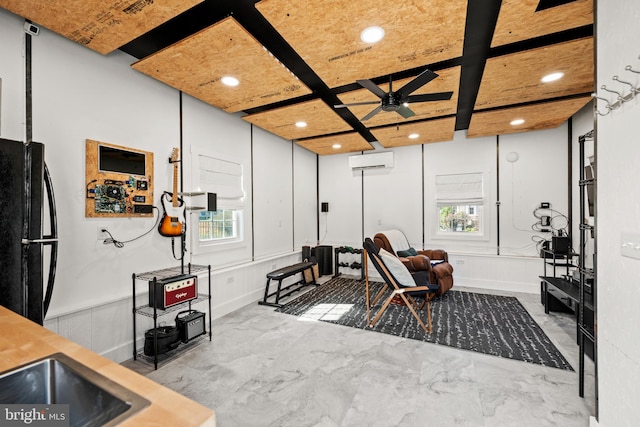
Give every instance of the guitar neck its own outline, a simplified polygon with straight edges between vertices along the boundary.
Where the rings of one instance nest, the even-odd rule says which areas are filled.
[[[173,187],[172,202],[172,206],[177,208],[178,204],[178,163],[177,159],[173,164]]]

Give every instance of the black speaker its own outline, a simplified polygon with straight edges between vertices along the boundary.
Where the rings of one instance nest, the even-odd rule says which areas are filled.
[[[207,193],[207,211],[217,211],[217,193]]]
[[[319,272],[321,276],[324,275],[333,274],[333,256],[332,258],[333,246],[328,246],[322,245],[316,247],[312,249],[312,256],[315,256],[318,263]]]
[[[328,212],[329,210],[329,203],[327,202],[322,202],[321,205],[321,212]]]

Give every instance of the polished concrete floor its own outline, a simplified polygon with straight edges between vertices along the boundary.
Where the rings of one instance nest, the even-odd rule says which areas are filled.
[[[595,411],[593,364],[587,357],[586,369],[585,398],[578,397],[578,347],[575,343],[575,323],[570,315],[555,313],[546,315],[538,295],[500,292],[493,293],[517,297],[576,370],[568,371],[531,364],[322,322],[304,321],[299,318],[274,312],[274,308],[253,304],[213,321],[213,342],[207,340],[154,370],[141,361],[127,361],[124,365],[216,411],[218,427],[282,426],[438,426],[589,426],[589,418]]]

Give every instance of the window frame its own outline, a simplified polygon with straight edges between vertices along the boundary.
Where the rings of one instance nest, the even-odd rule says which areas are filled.
[[[488,241],[490,238],[489,222],[488,217],[490,215],[489,200],[486,188],[487,172],[472,172],[474,173],[444,174],[438,174],[434,175],[434,204],[433,210],[435,219],[431,221],[432,229],[431,238],[435,240],[455,240],[478,241]],[[477,206],[480,212],[475,215],[479,215],[479,231],[475,232],[446,231],[440,229],[440,212],[441,208],[447,206]],[[438,177],[448,177],[455,181],[457,176],[464,182],[464,176],[474,176],[480,179],[480,187],[472,191],[460,190],[461,197],[455,197],[455,191],[446,193],[446,195],[438,194]]]

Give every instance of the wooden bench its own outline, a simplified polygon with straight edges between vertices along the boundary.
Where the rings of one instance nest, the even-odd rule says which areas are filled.
[[[315,274],[312,267],[317,263],[314,262],[301,262],[296,264],[278,269],[267,274],[267,280],[263,300],[258,302],[261,305],[267,305],[275,307],[281,307],[284,305],[279,302],[281,298],[285,298],[295,292],[300,290],[306,286],[317,286]],[[311,271],[311,277],[312,279],[310,283],[306,283],[304,277],[299,281],[282,287],[282,281],[287,278],[299,273],[303,272],[308,269]],[[277,290],[275,292],[269,293],[270,280],[278,280]],[[268,299],[274,296],[275,294],[275,301],[273,302],[268,301]],[[281,292],[286,291],[285,294]]]

